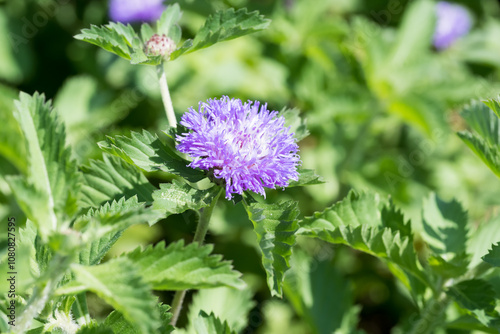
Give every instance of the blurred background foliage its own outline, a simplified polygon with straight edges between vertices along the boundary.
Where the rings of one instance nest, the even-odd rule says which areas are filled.
[[[258,10],[273,21],[270,28],[264,32],[217,45],[167,64],[171,95],[178,118],[190,107],[208,99],[223,95],[267,102],[270,108],[297,107],[307,120],[311,135],[300,143],[303,167],[316,169],[327,183],[311,187],[268,191],[268,202],[284,199],[298,200],[304,216],[344,198],[350,189],[363,190],[372,189],[391,198],[418,227],[423,198],[433,191],[446,200],[457,198],[468,209],[471,220],[484,238],[492,237],[492,222],[497,221],[500,190],[496,177],[470,151],[454,133],[467,127],[458,112],[471,100],[496,97],[500,91],[500,5],[495,1],[457,1],[469,9],[474,18],[473,30],[446,50],[438,51],[431,46],[436,17],[432,7],[411,7],[411,1],[387,0],[315,0],[313,5],[307,0],[187,0],[178,2],[184,12],[181,22],[185,38],[190,38],[207,16],[217,10],[230,7]],[[60,117],[65,122],[69,144],[75,148],[76,158],[82,166],[103,156],[96,143],[107,135],[126,134],[144,128],[158,132],[167,126],[154,67],[135,66],[94,46],[72,39],[81,28],[108,23],[108,1],[28,0],[2,0],[0,4],[0,153],[0,219],[5,222],[8,215],[21,215],[2,176],[26,173],[25,150],[20,129],[11,112],[18,91],[45,93],[53,102]],[[207,242],[215,244],[215,251],[234,262],[235,268],[243,273],[255,296],[227,296],[228,300],[242,299],[242,314],[249,313],[249,326],[235,325],[243,331],[265,333],[353,333],[350,329],[356,326],[370,333],[402,332],[415,316],[415,309],[386,266],[369,256],[346,248],[309,240],[299,240],[291,272],[287,274],[284,300],[270,299],[251,226],[240,205],[221,203],[215,212]],[[172,217],[151,228],[140,226],[128,231],[112,251],[115,255],[143,244],[164,240],[191,239],[198,218],[193,211]],[[187,295],[194,300],[193,307],[209,303],[208,292]],[[147,175],[154,185],[172,179],[171,175],[156,173]],[[93,313],[106,315],[106,306],[94,304]],[[482,238],[477,238],[471,249],[480,248]]]

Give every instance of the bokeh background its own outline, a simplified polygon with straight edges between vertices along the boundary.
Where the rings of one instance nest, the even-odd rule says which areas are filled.
[[[168,81],[177,117],[199,102],[222,95],[266,102],[270,109],[298,108],[306,119],[311,135],[299,143],[303,167],[315,169],[327,182],[310,187],[268,191],[268,202],[284,199],[299,200],[302,215],[309,215],[345,197],[349,190],[373,190],[393,200],[418,229],[423,198],[433,191],[446,200],[455,198],[462,202],[478,230],[470,233],[484,233],[481,224],[497,217],[500,200],[500,188],[496,178],[454,133],[467,127],[458,112],[471,101],[497,97],[500,92],[500,5],[496,0],[456,1],[468,10],[472,19],[472,29],[448,48],[437,50],[433,45],[436,16],[411,12],[412,1],[392,0],[213,0],[177,1],[184,12],[181,20],[183,39],[192,37],[208,15],[219,9],[231,7],[258,10],[273,22],[266,31],[216,45],[167,64]],[[4,175],[25,173],[26,163],[21,131],[12,115],[13,102],[19,91],[43,93],[52,100],[66,127],[68,140],[80,165],[88,165],[92,159],[103,159],[97,143],[106,137],[146,129],[159,132],[167,126],[154,67],[132,66],[125,60],[72,37],[84,28],[109,22],[108,1],[30,0],[0,0],[0,220],[14,213],[22,217],[4,180]],[[414,319],[416,310],[385,264],[369,256],[347,248],[299,239],[294,260],[295,269],[288,274],[284,299],[270,299],[252,228],[241,206],[222,201],[215,210],[207,242],[215,244],[215,252],[232,261],[252,288],[247,292],[253,299],[245,333],[327,333],[352,322],[368,333],[403,333]],[[111,252],[112,256],[144,244],[183,239],[191,241],[197,217],[193,211],[165,219],[153,227],[139,226],[127,231]],[[105,316],[110,308],[91,298],[91,313],[97,318]],[[171,180],[171,175],[156,173],[147,175],[154,185]],[[322,296],[320,303],[310,304],[305,296]],[[471,252],[485,245],[466,245]],[[172,296],[165,294],[161,296],[167,304]],[[218,298],[207,292],[202,298]],[[467,333],[456,329],[446,333]],[[191,292],[187,299],[197,298]]]

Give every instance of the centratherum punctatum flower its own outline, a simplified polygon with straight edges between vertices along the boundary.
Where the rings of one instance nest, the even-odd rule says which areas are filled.
[[[221,180],[225,186],[227,199],[231,199],[233,194],[241,194],[246,190],[250,190],[265,196],[265,188],[286,187],[290,180],[298,180],[299,174],[296,170],[300,163],[296,140],[288,127],[285,127],[285,119],[275,111],[269,111],[266,104],[262,104],[257,101],[244,103],[240,100],[224,96],[220,99],[210,99],[206,103],[200,102],[198,110],[191,108],[183,116],[180,124],[191,131],[176,137],[178,142],[177,149],[181,152],[188,154],[193,160],[188,166],[205,170],[216,181]]]

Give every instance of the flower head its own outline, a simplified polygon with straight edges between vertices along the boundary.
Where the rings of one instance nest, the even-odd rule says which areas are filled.
[[[287,187],[289,180],[298,180],[297,168],[301,161],[297,154],[298,146],[289,128],[285,127],[285,119],[276,112],[267,110],[267,104],[262,105],[257,101],[244,103],[240,100],[224,96],[220,100],[211,99],[204,103],[199,104],[198,111],[191,108],[183,116],[180,124],[192,131],[177,137],[178,143],[177,148],[180,152],[189,154],[194,160],[188,166],[205,170],[216,179],[221,179],[225,184],[227,199],[231,199],[233,194],[239,194],[248,189],[265,196],[264,188]]]
[[[436,28],[434,34],[434,46],[439,50],[445,49],[452,45],[457,39],[467,34],[471,28],[472,24],[472,19],[468,11],[463,6],[449,3],[444,1],[441,1],[436,4],[437,19]]]
[[[176,46],[172,39],[163,34],[163,35],[154,34],[146,43],[146,53],[154,55],[160,55],[166,58],[168,58],[173,51],[174,51]]]
[[[161,15],[165,8],[163,4],[164,0],[110,0],[109,14],[112,21],[127,23],[140,21],[138,22],[154,21],[160,18]]]

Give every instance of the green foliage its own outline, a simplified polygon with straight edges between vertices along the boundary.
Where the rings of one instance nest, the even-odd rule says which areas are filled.
[[[194,188],[187,184],[173,179],[173,183],[160,184],[160,190],[153,191],[153,197],[154,201],[153,205],[153,209],[162,211],[166,213],[166,215],[182,213],[188,210],[198,210],[204,207],[208,207],[212,202],[220,193],[220,187],[213,187],[206,190],[199,190]]]
[[[36,93],[32,97],[22,92],[15,103],[16,107],[15,115],[20,125],[26,140],[27,150],[29,157],[28,162],[29,169],[27,179],[20,176],[12,176],[7,179],[19,204],[27,215],[37,226],[40,230],[42,237],[46,238],[49,233],[67,227],[68,218],[73,216],[77,210],[77,198],[80,175],[77,170],[75,163],[72,159],[70,150],[65,147],[65,129],[58,121],[51,109],[50,103],[45,102],[45,97]]]
[[[107,25],[99,27],[94,25],[92,25],[90,29],[83,29],[80,34],[76,35],[75,38],[98,46],[125,59],[129,60],[133,64],[139,64],[156,65],[161,64],[161,56],[146,55],[144,51],[144,46],[146,41],[142,41],[136,33],[131,25],[124,25],[120,23],[111,22]]]
[[[99,238],[109,233],[113,233],[120,232],[135,224],[147,222],[151,225],[155,223],[161,218],[161,214],[149,208],[145,208],[144,203],[139,203],[136,196],[126,200],[123,198],[117,201],[108,202],[97,209],[91,208],[88,213],[79,217],[74,224],[75,229],[83,232],[87,232],[91,240]]]
[[[499,108],[499,102],[496,100],[489,100],[484,103],[474,102],[464,109],[461,115],[474,132],[464,131],[459,132],[458,135],[481,160],[500,178],[500,119],[497,113]]]
[[[118,258],[96,266],[92,266],[72,265],[71,269],[75,276],[75,281],[67,284],[59,288],[57,292],[59,295],[79,293],[85,291],[92,291],[112,306],[123,315],[125,319],[139,329],[141,333],[154,333],[159,324],[159,315],[156,306],[155,297],[151,294],[149,285],[144,280],[137,267],[126,258]]]
[[[167,248],[162,241],[154,247],[150,246],[143,250],[137,249],[125,256],[131,261],[136,264],[145,280],[152,285],[155,290],[178,290],[208,288],[212,288],[222,286],[226,286],[241,289],[247,285],[240,279],[241,273],[232,270],[230,263],[226,261],[222,261],[222,257],[218,255],[210,255],[214,246],[208,245],[199,246],[196,242],[185,246],[183,240],[170,244]]]
[[[307,128],[306,121],[304,118],[300,117],[300,110],[296,108],[288,109],[290,108],[283,108],[280,112],[278,116],[284,117],[286,121],[286,125],[290,127],[290,131],[293,133],[298,142],[306,137],[310,134]]]
[[[168,146],[161,142],[158,136],[144,130],[141,134],[133,131],[131,137],[117,136],[113,138],[108,137],[106,142],[100,142],[99,145],[105,152],[120,157],[125,161],[138,167],[150,172],[159,170],[176,175],[180,176],[191,182],[196,182],[206,177],[200,170],[195,170],[186,166],[190,163],[181,157]]]
[[[180,47],[171,54],[171,59],[173,60],[184,54],[187,54],[210,46],[219,42],[229,40],[255,32],[265,29],[269,25],[270,20],[266,19],[256,11],[248,13],[246,9],[240,9],[236,11],[232,8],[224,11],[219,11],[213,15],[211,15],[197,33],[193,40],[189,39],[184,42]]]
[[[339,243],[348,245],[353,248],[386,260],[404,270],[393,272],[408,286],[411,282],[406,273],[412,275],[423,283],[430,284],[430,280],[418,262],[412,238],[399,231],[398,227],[402,226],[404,231],[407,227],[401,215],[397,221],[382,219],[386,217],[394,217],[394,215],[381,215],[383,207],[389,205],[376,194],[365,194],[359,195],[352,191],[345,199],[322,212],[318,213],[311,217],[307,217],[300,221],[300,227],[298,234],[317,238],[334,244]]]
[[[201,334],[234,334],[237,332],[232,331],[229,326],[226,322],[222,322],[212,313],[209,315],[202,311],[201,310],[199,316],[194,320],[194,324],[195,332]]]
[[[321,184],[325,182],[321,176],[316,174],[314,170],[306,169],[300,169],[299,172],[299,180],[297,181],[291,181],[288,186],[289,187],[303,186],[310,185]]]
[[[292,248],[295,243],[295,234],[298,228],[297,217],[299,214],[298,204],[294,201],[282,202],[275,204],[268,204],[252,202],[250,198],[248,203],[245,202],[245,207],[249,218],[253,224],[259,246],[262,253],[262,263],[266,273],[268,286],[273,296],[282,296],[282,285],[284,274],[290,267],[289,260],[292,252]]]
[[[447,293],[451,296],[463,307],[471,311],[480,310],[484,310],[487,312],[493,311],[495,307],[495,293],[492,286],[484,280],[476,279],[461,281],[448,289]]]
[[[101,327],[106,327],[112,330],[112,333],[119,334],[141,334],[141,332],[129,322],[126,320],[122,314],[116,311],[112,311],[107,317]],[[160,314],[161,320],[161,324],[157,330],[158,333],[163,334],[167,334],[171,333],[175,329],[168,323],[173,315],[169,312],[170,308],[168,305],[161,304],[157,304],[157,308]]]
[[[89,166],[81,166],[83,177],[83,182],[80,201],[83,207],[96,207],[108,201],[117,200],[124,196],[128,199],[136,195],[140,202],[153,203],[152,193],[156,188],[152,186],[140,170],[136,167],[126,163],[122,160],[116,157],[103,154],[103,160],[95,161],[90,161]]]
[[[491,265],[496,267],[500,267],[500,244],[493,244],[491,247],[490,251],[486,255],[482,257],[483,260]]]
[[[200,312],[212,313],[223,322],[227,322],[230,328],[238,332],[242,331],[247,326],[249,311],[255,306],[255,302],[251,300],[253,294],[250,289],[237,290],[225,287],[210,289],[204,289],[197,292],[194,296],[192,302],[189,307],[188,319],[190,325],[187,332],[194,332],[192,326],[195,322]]]
[[[284,288],[285,296],[289,299],[296,311],[301,317],[305,318],[314,333],[332,333],[340,327],[344,316],[352,306],[353,302],[348,282],[342,278],[339,272],[327,261],[319,261],[302,252],[294,252],[291,263],[291,270],[287,273],[284,284]]]

